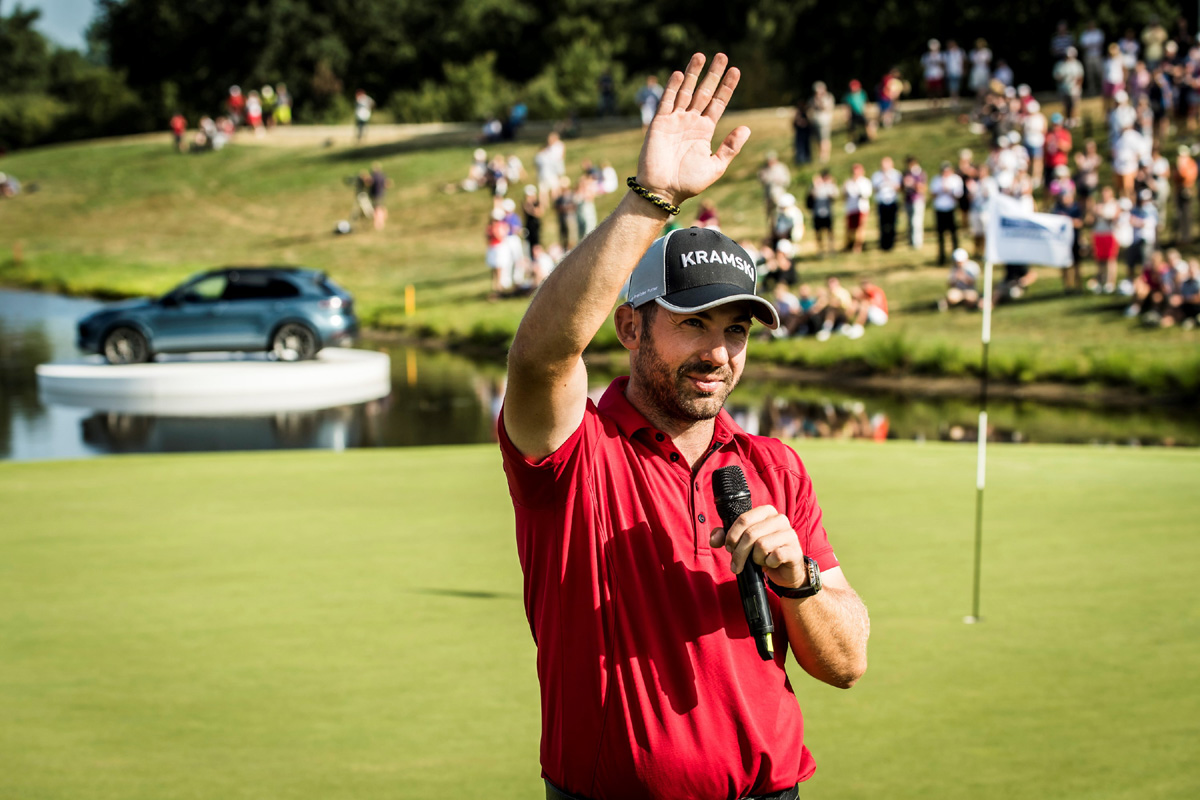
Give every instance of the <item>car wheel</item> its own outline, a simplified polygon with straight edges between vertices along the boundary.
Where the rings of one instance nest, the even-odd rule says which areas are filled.
[[[150,359],[150,350],[146,337],[136,330],[128,327],[118,327],[107,334],[103,342],[103,355],[109,364],[117,365],[143,363]]]
[[[301,361],[313,358],[319,349],[315,334],[307,326],[297,323],[287,323],[279,328],[272,338],[270,352],[275,359],[281,361]]]

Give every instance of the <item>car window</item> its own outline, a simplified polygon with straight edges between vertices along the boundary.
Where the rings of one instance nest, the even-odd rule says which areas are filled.
[[[236,280],[231,280],[226,288],[223,296],[223,300],[262,300],[283,299],[297,297],[300,293],[299,289],[286,280],[275,278],[267,278],[262,276],[241,274]]]
[[[221,299],[225,291],[227,280],[224,275],[214,275],[198,281],[187,287],[183,294],[183,301],[188,302],[214,302]]]

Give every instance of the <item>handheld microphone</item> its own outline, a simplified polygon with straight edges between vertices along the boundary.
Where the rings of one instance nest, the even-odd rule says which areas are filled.
[[[761,658],[765,661],[773,660],[773,622],[767,598],[762,568],[749,557],[737,577],[737,583],[748,625]],[[741,467],[735,465],[715,470],[712,481],[715,504],[725,530],[729,529],[740,516],[752,509],[751,496]]]

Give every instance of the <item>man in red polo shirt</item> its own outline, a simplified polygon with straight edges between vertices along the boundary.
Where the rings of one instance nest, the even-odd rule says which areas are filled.
[[[865,608],[845,578],[828,541],[809,476],[796,453],[776,440],[745,434],[722,408],[742,372],[751,322],[779,325],[773,305],[755,295],[755,266],[739,245],[714,230],[684,228],[658,240],[669,214],[719,179],[748,138],[748,128],[736,128],[713,154],[711,137],[740,77],[720,53],[701,81],[705,58],[698,54],[670,79],[643,144],[636,177],[616,210],[555,269],[531,303],[509,353],[509,379],[499,436],[515,512],[527,615],[537,646],[543,722],[541,761],[548,797],[603,800],[793,798],[816,766],[803,741],[803,720],[784,668],[788,649],[809,674],[834,686],[849,687],[864,673],[869,623]],[[620,296],[628,278],[628,300],[614,314],[618,336],[630,353],[630,377],[615,380],[597,405],[589,401],[582,353]],[[762,661],[743,612],[736,577],[749,558],[763,567],[778,644],[772,660]],[[711,490],[714,470],[735,465],[744,470],[753,506],[724,531]]]

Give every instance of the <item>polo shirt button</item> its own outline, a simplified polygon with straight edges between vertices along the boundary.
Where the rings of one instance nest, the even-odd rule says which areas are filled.
[[[706,522],[706,518],[704,514],[700,513],[699,515],[698,513],[698,520],[701,524]]]
[[[655,436],[656,441],[660,442],[664,441],[665,437],[664,434],[660,433],[656,433]]]
[[[680,456],[677,452],[672,452],[670,455],[670,459],[673,463],[678,461]]]

